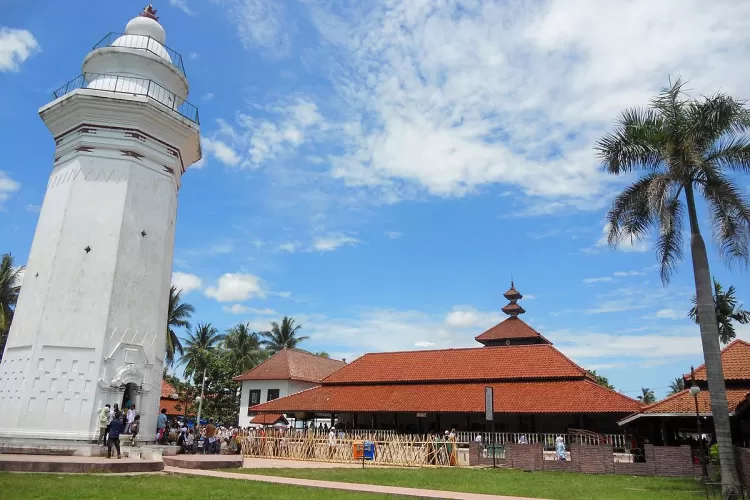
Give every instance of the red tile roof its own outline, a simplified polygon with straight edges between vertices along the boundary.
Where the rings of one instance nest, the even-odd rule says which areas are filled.
[[[285,417],[281,414],[264,414],[266,413],[257,415],[250,420],[250,423],[254,424],[267,425],[273,425],[282,420],[284,424],[289,424]]]
[[[162,380],[161,385],[161,398],[171,398],[172,394],[176,394],[176,389],[168,382],[164,380]]]
[[[391,384],[363,386],[341,385],[323,385],[252,407],[250,411],[265,412],[433,412],[484,412],[484,383],[460,383],[456,384]],[[639,402],[585,379],[538,382],[489,383],[494,389],[494,411],[500,413],[632,413],[640,408]]]
[[[750,380],[750,343],[737,339],[739,340],[735,340],[722,350],[721,356],[724,375],[725,380]],[[695,377],[697,381],[707,381],[705,364],[695,369]],[[690,381],[690,374],[685,375],[686,380]]]
[[[358,384],[480,381],[539,379],[584,378],[587,372],[550,345],[540,344],[520,346],[485,347],[458,349],[373,353],[366,354],[347,365],[323,380],[323,384]]]
[[[346,364],[342,361],[326,358],[298,349],[283,349],[252,369],[234,379],[235,381],[254,380],[297,380],[317,383]]]
[[[521,319],[517,317],[510,317],[489,329],[475,338],[478,342],[489,340],[508,339],[533,338],[541,338],[548,343],[552,344],[538,332]]]
[[[641,414],[677,414],[682,413],[691,415],[695,415],[695,402],[694,397],[689,394],[689,390],[687,389],[655,403],[642,407]],[[734,412],[739,405],[745,400],[750,393],[750,388],[740,389],[736,389],[728,388],[727,393],[728,407],[730,412]],[[702,390],[698,395],[698,407],[701,414],[711,414],[710,400],[708,391]]]

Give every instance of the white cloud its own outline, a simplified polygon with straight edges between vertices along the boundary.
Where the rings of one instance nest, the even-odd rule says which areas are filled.
[[[385,234],[388,238],[393,239],[397,239],[401,237],[402,235],[402,233],[394,231],[387,231]]]
[[[638,271],[632,270],[630,271],[620,271],[613,273],[614,278],[615,277],[624,277],[643,276],[647,275],[647,273],[643,271]]]
[[[20,189],[20,184],[12,179],[4,172],[0,169],[0,208],[3,202],[9,199],[10,195]]]
[[[206,100],[208,101],[213,100],[214,96],[214,94],[210,92],[208,92],[201,97],[202,100]]]
[[[200,57],[200,54],[196,52],[190,52],[188,53],[188,57],[190,60],[194,60]]]
[[[354,246],[361,242],[359,239],[343,234],[331,234],[315,238],[312,244],[312,250],[320,252],[326,252],[335,250],[343,246]]]
[[[19,71],[21,64],[25,61],[32,55],[40,50],[38,43],[32,34],[27,30],[4,27],[0,27],[0,72],[14,72]]]
[[[271,295],[274,295],[284,299],[288,299],[292,297],[292,293],[288,291],[281,291],[279,292],[270,292]]]
[[[170,5],[180,10],[187,15],[194,17],[198,14],[190,9],[187,4],[186,0],[169,0]]]
[[[341,10],[329,2],[306,2],[313,22],[326,43],[314,53],[315,65],[330,76],[344,108],[335,118],[327,109],[327,121],[339,132],[329,174],[348,186],[377,193],[391,201],[426,193],[439,196],[462,196],[488,184],[505,184],[515,191],[527,216],[603,207],[620,182],[602,171],[591,147],[595,140],[612,127],[616,115],[625,108],[645,104],[667,81],[667,75],[684,74],[697,94],[721,90],[743,96],[750,68],[736,67],[750,38],[750,5],[743,2],[714,2],[708,10],[702,2],[636,0],[625,3],[603,3],[590,0],[556,0],[507,3],[500,1],[448,2],[363,2]],[[232,12],[247,48],[268,47],[270,39],[286,48],[289,42],[281,3],[233,0],[226,3],[248,15]],[[645,244],[625,246],[625,250],[644,251]]]
[[[286,242],[288,243],[279,244],[278,249],[284,252],[290,253],[294,253],[296,251],[300,248],[300,244],[296,242]]]
[[[523,299],[528,300],[533,300],[537,298],[535,295],[529,294],[524,294],[523,297]]]
[[[452,328],[469,328],[474,326],[479,320],[478,311],[471,309],[456,309],[447,314],[444,321],[445,325]]]
[[[617,250],[625,252],[645,252],[649,250],[649,246],[648,241],[631,238],[627,237],[623,237],[618,243],[616,247]],[[608,238],[610,225],[607,222],[602,229],[602,234],[593,247],[585,249],[584,252],[589,253],[596,253],[600,250],[609,247]]]
[[[197,169],[201,169],[205,166],[206,162],[207,154],[204,152],[199,160],[191,165],[190,168]]]
[[[223,309],[225,312],[229,312],[233,314],[245,314],[268,315],[275,315],[278,313],[274,310],[269,308],[265,308],[261,309],[245,306],[241,304],[235,304],[231,306],[224,306]]]
[[[41,210],[41,205],[31,204],[26,204],[24,208],[25,211],[33,213],[39,213]]]
[[[220,302],[237,302],[246,300],[254,297],[265,298],[265,293],[260,278],[252,274],[230,273],[226,273],[220,277],[216,286],[210,286],[206,288],[205,295],[214,299]]]
[[[204,154],[210,154],[226,165],[233,166],[237,166],[241,160],[239,156],[232,147],[221,141],[205,137],[201,140],[201,144]]]
[[[592,284],[605,282],[609,282],[613,281],[613,277],[597,277],[595,278],[587,278],[583,280],[584,285],[585,284]]]
[[[282,2],[263,0],[215,0],[213,1],[227,7],[229,19],[235,26],[238,37],[246,50],[253,51],[260,49],[267,55],[277,57],[286,55],[291,47],[293,27],[285,22],[285,8]]]
[[[662,309],[656,312],[656,318],[661,319],[677,320],[684,319],[687,317],[686,311],[681,311],[673,309]]]
[[[199,290],[202,286],[202,280],[198,276],[191,274],[177,271],[179,272],[173,272],[172,277],[172,284],[185,295],[195,290]]]

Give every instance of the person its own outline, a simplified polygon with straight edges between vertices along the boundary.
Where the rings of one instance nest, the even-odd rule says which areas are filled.
[[[205,452],[211,454],[215,453],[216,433],[216,427],[214,423],[213,419],[210,419],[208,424],[206,427],[206,438],[208,442],[207,446],[204,446]]]
[[[555,445],[556,453],[558,460],[563,461],[567,460],[565,444],[564,438],[562,436],[558,436],[555,441]]]
[[[101,443],[101,446],[105,446],[106,442],[107,430],[109,422],[110,406],[111,405],[107,404],[100,410],[99,417],[99,427],[100,431],[99,438],[97,443]]]
[[[167,411],[164,407],[159,414],[157,418],[157,427],[158,441],[161,443],[166,436],[165,436],[167,424]]]
[[[125,424],[123,417],[120,413],[116,413],[110,426],[107,458],[111,458],[112,446],[115,446],[117,453],[117,458],[121,459],[120,439],[120,435],[124,432]]]
[[[336,447],[336,436],[335,427],[331,427],[328,436],[329,454],[330,458],[333,458],[335,453]]]
[[[125,433],[128,434],[130,430],[129,428],[132,423],[134,422],[136,414],[136,408],[134,404],[131,404],[128,410],[127,411],[126,418],[126,422]]]
[[[519,438],[518,440],[518,444],[528,444],[527,438],[526,437],[523,433]]]
[[[193,453],[195,452],[194,447],[194,433],[193,429],[190,429],[187,434],[186,441],[186,447],[187,453]]]
[[[140,415],[136,415],[134,420],[129,429],[131,437],[131,446],[135,446],[136,441],[136,437],[139,431],[140,424],[140,420],[141,416]]]

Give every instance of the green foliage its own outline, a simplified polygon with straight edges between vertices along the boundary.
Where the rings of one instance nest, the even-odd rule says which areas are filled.
[[[653,404],[656,400],[655,396],[654,391],[648,388],[642,388],[642,394],[637,397],[637,400],[644,404]]]
[[[294,324],[294,319],[286,316],[284,316],[281,323],[271,322],[272,327],[270,331],[260,333],[261,339],[260,344],[266,348],[272,354],[273,354],[285,348],[296,348],[298,344],[310,338],[306,336],[297,336],[297,332],[303,326]]]
[[[254,367],[268,357],[268,353],[261,348],[258,333],[252,332],[247,324],[239,324],[229,329],[224,340],[224,346],[230,353],[230,357],[235,368],[235,374],[238,375],[243,373]]]
[[[750,321],[750,311],[742,309],[742,304],[737,305],[736,293],[735,286],[730,286],[725,292],[720,283],[714,278],[714,300],[719,330],[719,336],[722,343],[726,344],[732,341],[736,337],[736,333],[733,323],[746,324]],[[697,298],[693,295],[692,300],[693,306],[687,315],[699,325],[699,319],[697,311]]]
[[[208,352],[206,368],[206,380],[202,410],[202,418],[213,418],[215,422],[227,425],[237,425],[240,403],[240,383],[232,380],[236,373],[236,366],[231,351],[224,349],[216,349]],[[196,376],[195,385],[199,391],[203,376],[202,372]]]
[[[176,290],[175,286],[171,286],[169,294],[168,317],[166,348],[165,360],[168,365],[173,365],[177,352],[181,357],[184,353],[180,339],[175,330],[179,328],[189,330],[191,327],[189,320],[195,311],[193,306],[187,303],[181,302],[181,290]]]
[[[20,284],[24,266],[16,267],[12,255],[8,253],[3,255],[0,261],[0,360],[2,357],[7,337],[12,321],[15,308],[20,290]]]
[[[202,376],[203,369],[207,366],[210,353],[218,348],[225,337],[217,332],[219,331],[209,323],[198,323],[194,332],[189,332],[188,337],[181,362],[185,365],[184,373],[186,377],[193,377]]]
[[[680,392],[685,389],[685,382],[683,377],[676,377],[670,384],[670,389],[669,396]]]
[[[613,390],[615,390],[614,386],[610,384],[608,378],[597,374],[595,370],[587,370],[588,373],[595,379],[597,384],[606,388]]]

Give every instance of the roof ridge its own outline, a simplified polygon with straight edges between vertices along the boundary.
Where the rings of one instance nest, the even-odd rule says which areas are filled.
[[[671,400],[679,396],[682,396],[684,393],[689,392],[689,387],[673,394],[671,394],[663,398],[662,399],[646,405],[643,405],[642,410],[649,409],[658,405]]]
[[[601,385],[594,381],[590,379],[586,378],[582,379],[587,382],[595,385],[607,391],[611,392],[629,400],[636,402],[640,404],[640,401],[635,398],[633,398],[615,390]]]
[[[726,353],[731,349],[737,346],[741,345],[746,347],[750,347],[750,343],[740,338],[736,338],[722,349],[720,351],[720,356],[722,356]],[[696,372],[705,368],[705,362],[700,365],[693,370]],[[688,378],[691,374],[685,374],[682,378]],[[722,369],[724,368],[722,365]]]
[[[364,354],[350,363],[348,364],[350,365],[366,356],[392,354],[399,354],[421,352],[453,352],[457,351],[482,350],[486,351],[487,350],[517,348],[529,348],[554,347],[549,344],[526,344],[524,345],[498,346],[459,347],[436,349],[418,349],[399,351],[383,351],[369,352]]]

